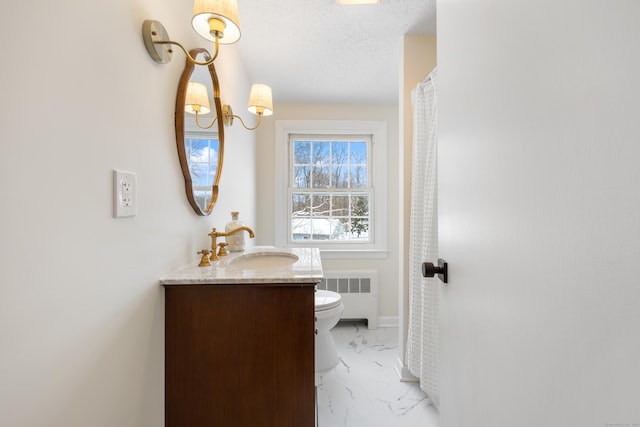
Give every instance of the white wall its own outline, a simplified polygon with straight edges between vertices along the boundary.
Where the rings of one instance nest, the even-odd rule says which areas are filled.
[[[441,420],[444,427],[533,426],[630,426],[640,424],[639,392],[640,376],[640,289],[638,282],[640,190],[638,103],[640,97],[639,4],[636,0],[600,1],[538,1],[464,0],[438,3],[440,255],[449,261],[450,283],[443,288]]]
[[[275,120],[366,120],[387,122],[387,132],[388,158],[387,156],[388,189],[398,188],[399,175],[398,166],[398,108],[394,105],[319,105],[275,104],[274,115],[264,120],[257,132],[257,161],[258,227],[263,233],[255,238],[258,244],[271,245],[276,241],[273,233],[274,221],[274,198]],[[395,231],[399,220],[397,208],[399,201],[397,192],[390,190],[387,199],[388,247],[389,255],[386,259],[364,260],[342,259],[323,259],[324,270],[367,269],[379,270],[379,303],[378,312],[383,324],[393,323],[397,322],[398,292],[398,235]]]
[[[174,139],[173,116],[176,89],[185,58],[177,50],[170,65],[156,65],[147,55],[140,33],[144,18],[161,19],[172,37],[191,47],[208,45],[194,34],[190,26],[191,4],[148,0],[121,0],[102,2],[37,0],[33,2],[4,2],[0,8],[0,36],[4,42],[0,89],[0,325],[0,425],[16,427],[47,426],[157,427],[163,424],[163,293],[157,282],[161,275],[198,258],[196,252],[210,244],[207,234],[212,226],[225,226],[231,210],[240,210],[247,224],[255,225],[255,134],[236,129],[228,130],[228,143],[219,204],[210,217],[197,217],[187,203]],[[223,47],[217,61],[224,100],[236,105],[245,105],[249,84],[235,47]],[[135,218],[112,219],[112,172],[114,168],[137,172],[139,190],[138,214]]]

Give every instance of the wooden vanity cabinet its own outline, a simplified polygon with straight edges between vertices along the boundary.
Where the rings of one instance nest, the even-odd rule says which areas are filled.
[[[314,297],[315,283],[285,284],[241,284],[165,285],[165,425],[173,427],[313,427],[315,422],[314,353]]]

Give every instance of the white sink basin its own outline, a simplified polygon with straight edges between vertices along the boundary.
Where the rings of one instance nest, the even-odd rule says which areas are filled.
[[[270,251],[268,252],[260,252],[244,254],[230,260],[228,264],[232,268],[252,270],[260,270],[277,269],[287,267],[293,264],[299,259],[297,255],[289,252],[280,252]]]

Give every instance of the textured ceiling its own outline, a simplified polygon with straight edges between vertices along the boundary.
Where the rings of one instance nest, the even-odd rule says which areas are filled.
[[[402,39],[403,34],[436,34],[436,0],[382,0],[376,5],[341,6],[334,0],[238,0],[242,36],[238,45],[251,81],[265,83],[271,86],[275,103],[365,103],[389,104],[398,102],[398,92]]]

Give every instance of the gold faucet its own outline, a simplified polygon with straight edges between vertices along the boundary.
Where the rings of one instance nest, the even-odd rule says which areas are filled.
[[[226,250],[224,250],[224,246],[222,246],[219,254],[216,253],[217,247],[218,247],[217,240],[218,237],[227,237],[237,233],[241,231],[247,231],[250,238],[254,238],[255,235],[252,229],[247,226],[241,226],[228,232],[220,232],[213,228],[211,233],[207,234],[211,237],[212,242],[211,247],[212,252],[210,258],[211,261],[215,261],[218,260],[218,256],[226,256]]]

